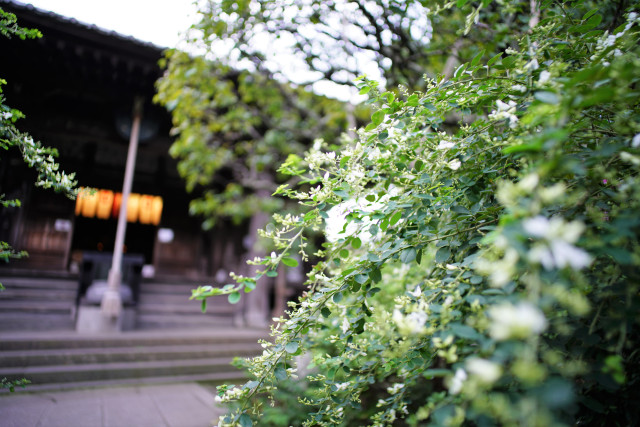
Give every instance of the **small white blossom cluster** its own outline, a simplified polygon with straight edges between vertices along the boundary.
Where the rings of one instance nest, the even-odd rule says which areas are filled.
[[[481,384],[488,385],[492,384],[500,378],[502,374],[502,369],[497,363],[481,358],[473,357],[468,359],[467,359],[465,364],[467,373],[468,373]]]
[[[20,141],[20,148],[25,162],[31,167],[35,168],[38,172],[38,179],[35,185],[45,188],[49,188],[53,187],[57,190],[71,191],[75,183],[74,178],[74,174],[67,174],[58,170],[59,166],[55,161],[52,150],[43,147],[29,136],[25,136]]]
[[[221,395],[216,395],[216,396],[214,400],[219,403],[232,401],[237,399],[241,397],[244,393],[241,387],[234,387],[226,391]]]
[[[540,74],[538,81],[538,85],[542,85],[546,84],[549,80],[551,76],[551,74],[549,71],[545,70],[543,70]]]
[[[497,109],[493,111],[489,116],[490,119],[496,120],[500,120],[507,119],[509,122],[509,127],[513,129],[513,128],[517,127],[518,121],[518,117],[514,114],[516,111],[516,105],[517,105],[515,101],[509,101],[506,103],[500,100],[496,100]]]
[[[605,54],[608,49],[615,46],[618,40],[626,34],[636,22],[640,22],[640,16],[635,12],[631,12],[627,18],[627,23],[624,29],[616,34],[610,34],[607,30],[597,42],[594,55],[592,55],[590,59],[594,61],[601,59],[604,66],[610,65],[606,58],[613,55],[615,57],[623,55],[621,50],[617,48],[610,50]]]
[[[424,308],[420,307],[419,309],[407,314],[403,314],[400,309],[396,308],[393,313],[392,318],[396,325],[399,331],[403,336],[420,335],[426,333],[426,323],[428,319],[428,314]]]
[[[328,164],[334,164],[336,159],[336,152],[323,152],[315,149],[311,149],[307,154],[305,160],[308,164],[310,170],[319,170],[323,165]]]
[[[458,368],[452,378],[451,376],[448,382],[450,394],[459,394],[467,381],[476,385],[485,386],[489,386],[496,382],[502,375],[502,369],[497,363],[484,359],[475,357],[471,357],[465,361],[465,368]]]
[[[509,247],[507,239],[503,236],[499,236],[493,244],[496,248],[504,252],[503,256],[498,260],[481,258],[477,259],[475,266],[476,270],[482,274],[488,275],[491,285],[495,287],[502,287],[506,285],[516,273],[516,268],[519,257],[518,253],[514,248]]]
[[[489,332],[492,338],[499,341],[511,339],[524,339],[541,333],[547,328],[547,322],[543,312],[536,306],[531,303],[522,301],[514,305],[507,302],[497,305],[491,307],[488,311],[491,322]]]
[[[567,222],[563,219],[559,217],[547,218],[538,214],[538,216],[524,220],[523,227],[526,233],[530,236],[540,239],[532,248],[529,252],[529,260],[536,263],[540,263],[545,269],[550,270],[554,268],[563,268],[569,266],[574,269],[578,270],[588,266],[591,262],[591,258],[586,251],[573,245],[578,239],[584,229],[584,225],[577,221]]]
[[[5,112],[0,113],[0,116],[3,118],[1,119],[7,120],[9,119],[14,115],[10,112],[7,111]]]
[[[387,392],[391,395],[394,395],[404,388],[404,384],[402,383],[397,383],[392,386],[387,388]]]
[[[449,393],[454,395],[459,394],[462,390],[464,383],[467,380],[468,376],[465,370],[461,368],[458,368],[455,373],[453,377],[449,381]]]

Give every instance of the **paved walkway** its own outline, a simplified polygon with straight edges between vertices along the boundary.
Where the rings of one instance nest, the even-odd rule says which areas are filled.
[[[218,415],[224,414],[225,410],[214,406],[214,393],[206,388],[194,383],[120,387],[30,393],[22,391],[0,394],[0,427],[205,427],[217,424]]]

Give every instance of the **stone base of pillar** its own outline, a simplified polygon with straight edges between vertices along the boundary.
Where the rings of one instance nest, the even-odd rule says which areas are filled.
[[[136,309],[129,307],[123,307],[119,316],[115,318],[108,317],[103,314],[100,306],[92,305],[80,305],[78,308],[76,324],[76,331],[82,333],[90,333],[117,332],[131,330],[135,328],[136,320]]]

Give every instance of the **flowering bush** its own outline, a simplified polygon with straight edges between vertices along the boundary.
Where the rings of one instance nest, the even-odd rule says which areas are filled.
[[[301,216],[275,216],[278,225],[262,232],[278,248],[275,255],[257,262],[264,268],[257,275],[274,274],[279,263],[292,265],[296,255],[307,261],[312,254],[323,259],[310,270],[307,293],[273,328],[273,342],[263,342],[264,354],[245,363],[252,380],[241,386],[221,386],[219,400],[231,403],[231,412],[220,419],[220,424],[248,426],[285,401],[292,418],[279,420],[285,425],[505,425],[634,424],[640,419],[635,399],[640,393],[639,349],[640,267],[640,107],[639,15],[633,11],[603,14],[592,2],[544,2],[527,17],[518,1],[502,9],[485,10],[489,2],[472,5],[460,0],[456,5],[469,13],[467,26],[480,25],[485,14],[501,14],[500,28],[513,30],[501,53],[479,50],[473,59],[459,66],[451,78],[427,79],[424,92],[386,92],[364,77],[357,84],[376,107],[369,124],[341,148],[320,141],[293,169],[302,170],[300,188],[281,187],[278,192],[298,201],[309,209]],[[345,221],[316,254],[306,252],[307,233],[324,228],[324,220],[339,211]],[[257,277],[238,277],[238,283],[224,288],[203,287],[193,291],[196,299],[251,290]],[[297,399],[290,398],[291,382],[297,382]],[[429,19],[438,19],[435,6]]]

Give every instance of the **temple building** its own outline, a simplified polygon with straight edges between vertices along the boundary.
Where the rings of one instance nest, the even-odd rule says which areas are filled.
[[[61,168],[67,172],[75,172],[79,186],[97,190],[83,192],[76,202],[54,192],[34,187],[35,173],[25,166],[18,150],[0,153],[0,193],[22,200],[21,208],[3,208],[0,212],[0,240],[9,242],[15,249],[28,251],[29,257],[0,266],[0,275],[47,274],[74,280],[82,275],[88,259],[98,259],[113,252],[132,118],[133,100],[140,96],[144,101],[131,195],[128,201],[126,237],[124,243],[125,258],[139,260],[141,280],[156,283],[219,283],[227,279],[228,272],[244,265],[246,227],[223,224],[210,231],[202,231],[200,219],[189,216],[189,196],[176,169],[176,161],[169,156],[171,120],[169,113],[152,102],[156,81],[162,73],[158,63],[163,54],[163,48],[14,1],[0,0],[0,8],[17,15],[19,26],[39,29],[44,35],[38,39],[0,38],[1,65],[0,75],[7,83],[3,88],[6,104],[23,112],[27,116],[16,123],[17,127],[45,145],[58,149]],[[226,309],[229,317],[241,317],[242,304]],[[266,311],[260,315],[268,320],[272,314]]]

